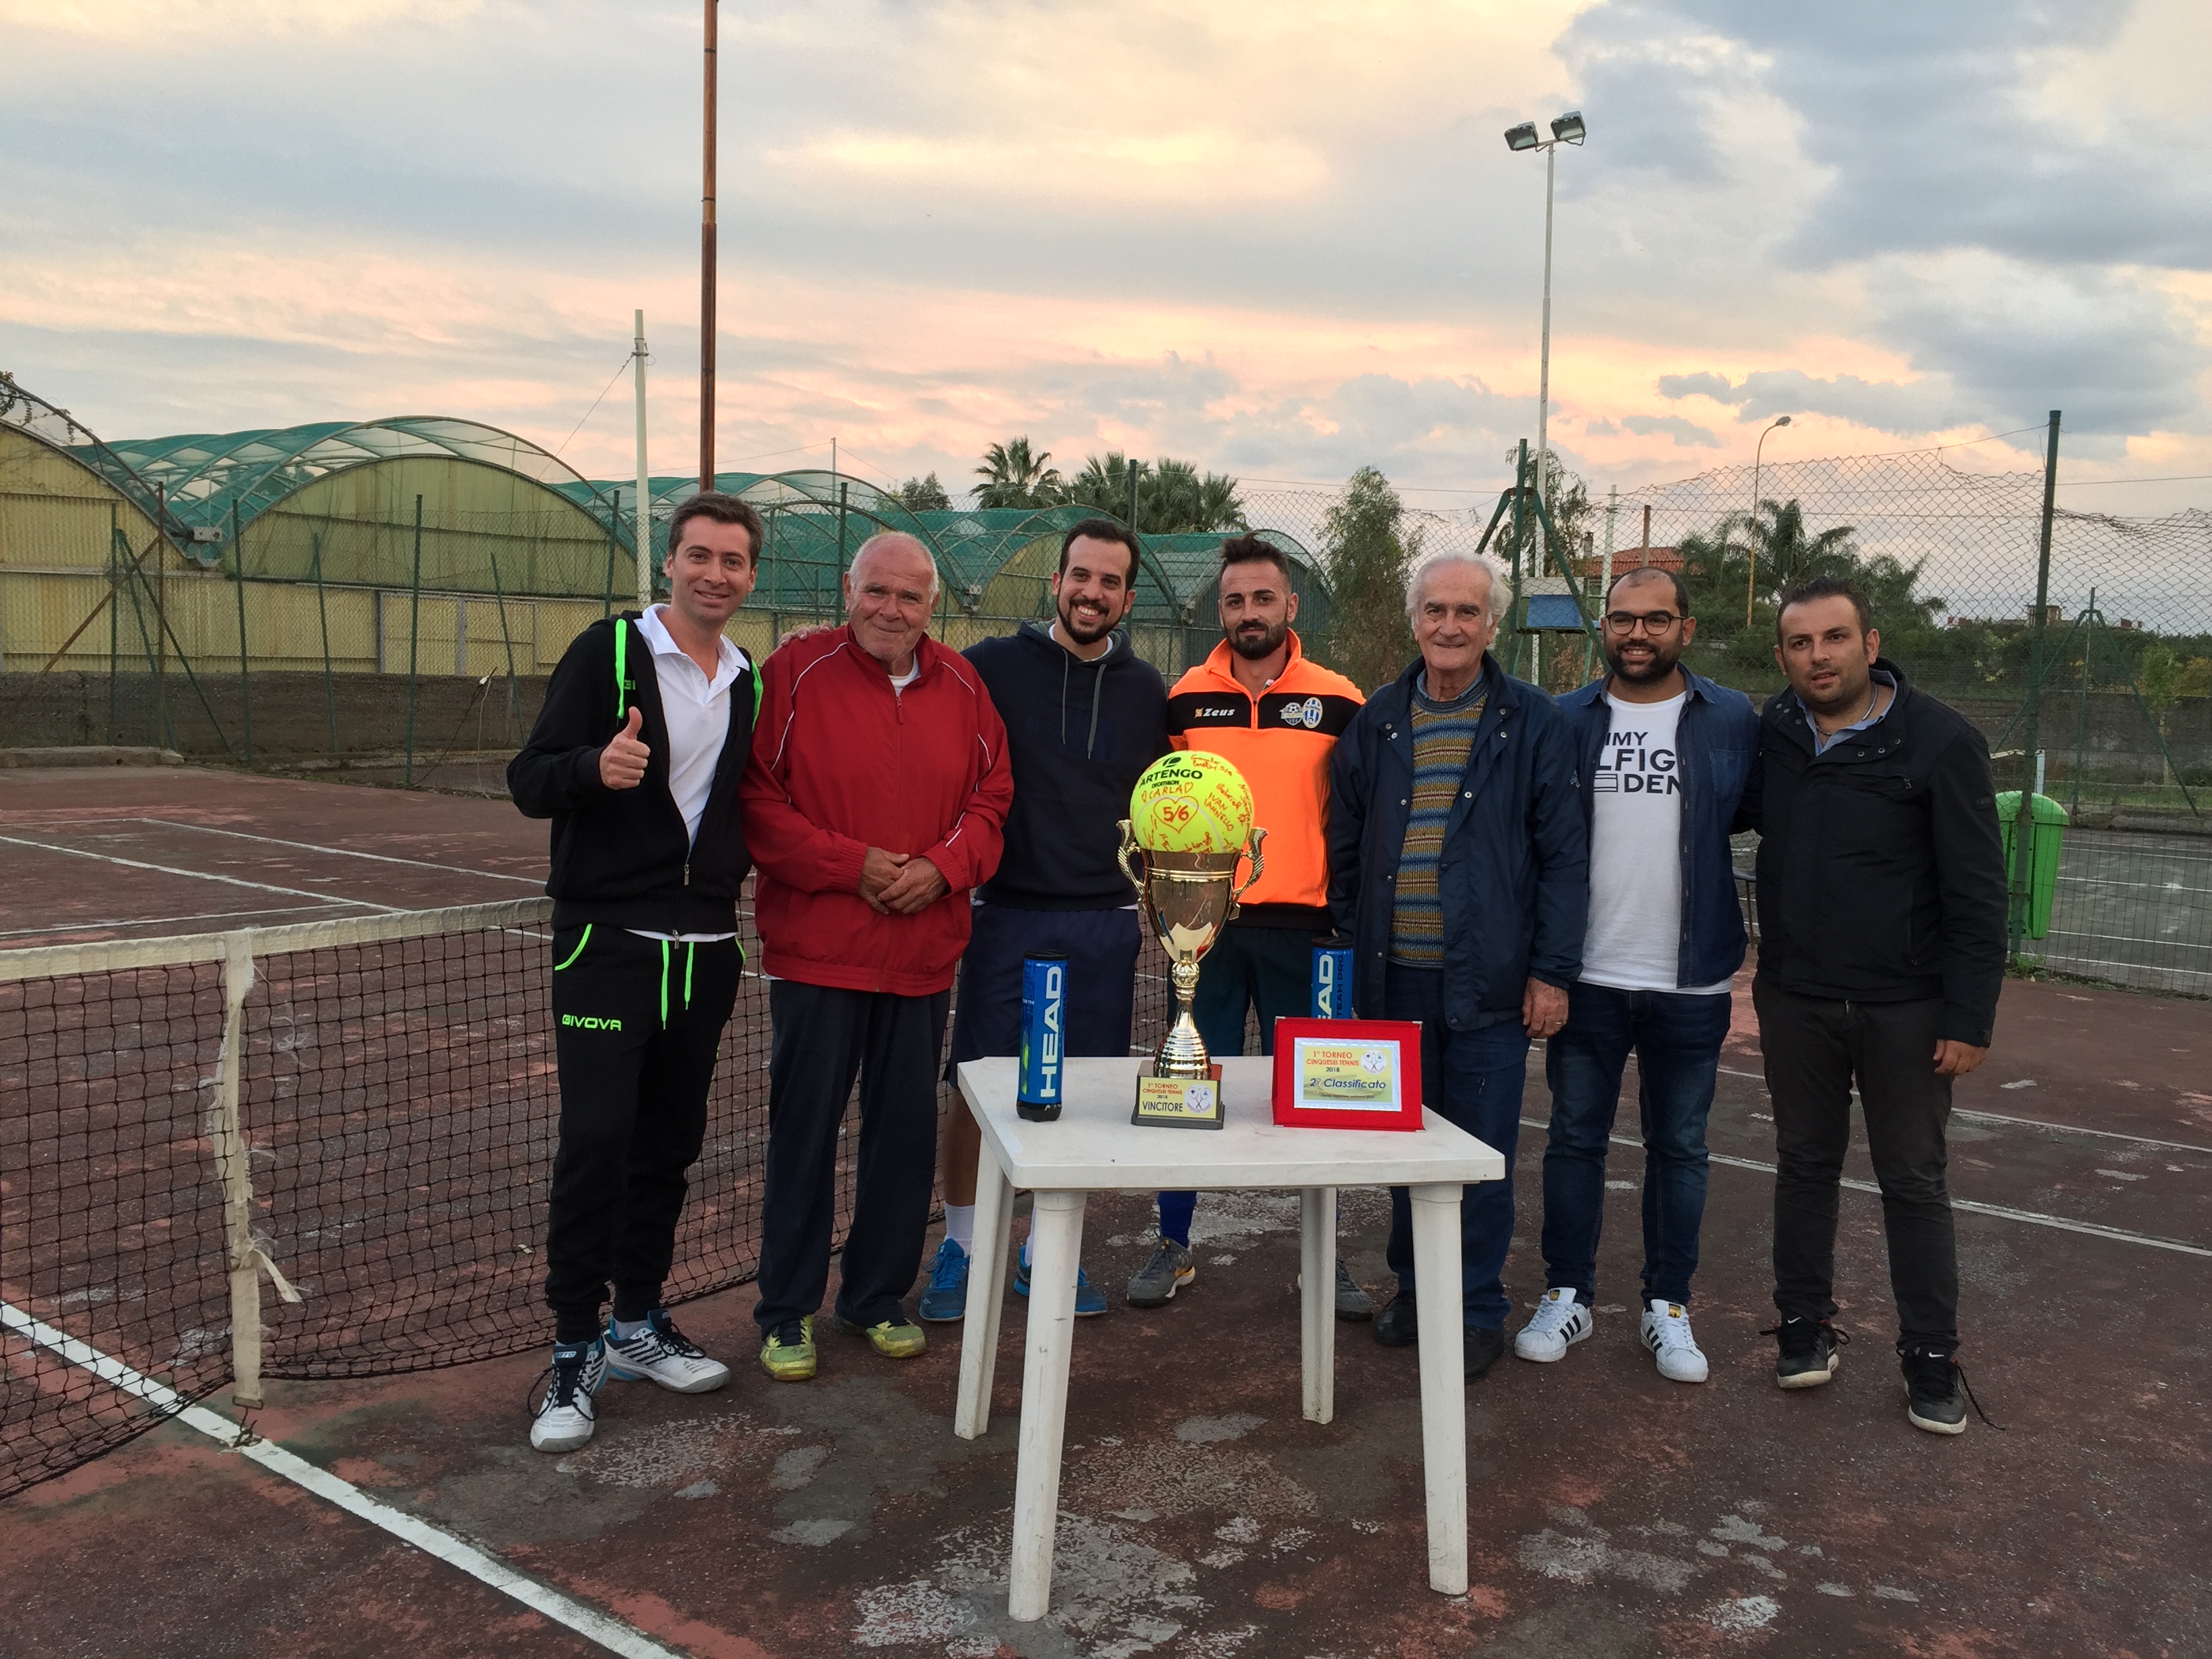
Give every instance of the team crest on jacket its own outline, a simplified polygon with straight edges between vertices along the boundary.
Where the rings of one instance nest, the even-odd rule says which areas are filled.
[[[1281,708],[1281,717],[1286,724],[1300,726],[1310,730],[1319,728],[1323,718],[1322,703],[1318,696],[1310,696],[1302,702],[1287,702]]]

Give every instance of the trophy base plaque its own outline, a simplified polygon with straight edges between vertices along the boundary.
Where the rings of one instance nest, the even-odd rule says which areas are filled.
[[[1218,1062],[1211,1064],[1206,1079],[1164,1078],[1148,1075],[1139,1075],[1131,1124],[1218,1130],[1224,1126]]]

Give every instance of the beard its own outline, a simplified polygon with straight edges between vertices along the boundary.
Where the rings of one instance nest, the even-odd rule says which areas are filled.
[[[1086,646],[1095,643],[1112,632],[1117,624],[1115,621],[1102,617],[1093,620],[1081,618],[1069,602],[1063,601],[1055,608],[1059,623],[1067,638],[1075,643]]]
[[[1251,660],[1265,659],[1282,647],[1287,638],[1289,625],[1287,620],[1270,626],[1262,626],[1254,632],[1255,624],[1248,623],[1229,631],[1227,636],[1232,648],[1238,655]]]
[[[1671,647],[1656,644],[1650,645],[1650,657],[1640,666],[1624,660],[1619,647],[1608,643],[1605,653],[1608,667],[1613,675],[1632,684],[1650,684],[1662,680],[1674,671],[1681,657],[1681,646],[1678,643]]]

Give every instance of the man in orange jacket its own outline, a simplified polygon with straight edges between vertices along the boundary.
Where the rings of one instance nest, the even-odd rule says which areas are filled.
[[[1012,787],[1004,726],[973,665],[926,635],[939,587],[934,562],[916,538],[892,532],[864,543],[844,583],[850,624],[788,642],[764,665],[756,743],[739,790],[773,1024],[757,1308],[763,1369],[781,1382],[812,1377],[817,1362],[811,1322],[828,1285],[838,1132],[857,1073],[861,1111],[853,1220],[842,1255],[834,1323],[893,1359],[922,1353],[927,1339],[902,1305],[920,1267],[934,1177],[938,1064],[957,964],[970,938],[970,892],[997,869]]]
[[[1364,699],[1352,681],[1309,659],[1291,626],[1298,611],[1288,559],[1279,548],[1254,534],[1228,539],[1222,550],[1218,603],[1224,641],[1178,680],[1169,695],[1168,729],[1174,747],[1218,753],[1240,769],[1254,796],[1255,825],[1265,830],[1264,872],[1202,962],[1192,1012],[1201,1036],[1216,1058],[1243,1054],[1247,1008],[1256,1008],[1262,1051],[1272,1054],[1273,1021],[1310,1010],[1313,943],[1330,931],[1326,844],[1331,751]],[[1127,1291],[1133,1306],[1161,1306],[1195,1278],[1189,1235],[1196,1194],[1161,1193],[1159,1244]],[[1340,1257],[1335,1298],[1340,1317],[1368,1318],[1373,1305]]]

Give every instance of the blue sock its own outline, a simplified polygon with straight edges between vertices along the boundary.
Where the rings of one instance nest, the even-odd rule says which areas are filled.
[[[1197,1195],[1195,1192],[1162,1193],[1158,1194],[1160,1235],[1164,1240],[1188,1248]]]

